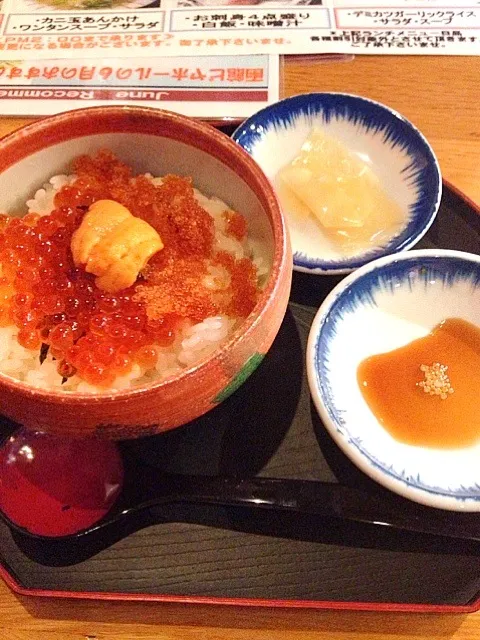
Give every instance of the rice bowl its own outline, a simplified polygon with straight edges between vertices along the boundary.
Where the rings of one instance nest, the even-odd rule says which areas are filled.
[[[26,201],[33,198],[51,176],[70,175],[72,162],[77,156],[94,154],[100,149],[108,149],[130,167],[137,176],[177,176],[191,179],[196,189],[209,198],[215,196],[244,217],[248,225],[249,251],[264,260],[259,269],[268,268],[260,284],[255,277],[256,301],[253,308],[236,323],[211,354],[165,378],[150,376],[148,381],[113,390],[107,387],[101,393],[36,386],[4,373],[0,373],[3,415],[31,429],[71,437],[132,438],[163,432],[191,421],[214,408],[238,388],[258,366],[277,334],[284,317],[290,291],[292,261],[290,244],[284,220],[271,185],[253,160],[225,135],[206,124],[163,110],[125,106],[87,108],[45,118],[27,126],[0,140],[0,212],[15,212],[16,217],[27,215]],[[231,314],[212,308],[209,313],[199,315],[192,324],[198,324],[209,317]],[[44,292],[49,280],[44,278],[38,285],[35,294]],[[49,188],[36,199],[48,197]],[[212,234],[216,226],[211,218]],[[250,260],[252,270],[258,267]],[[196,339],[188,343],[190,350]]]
[[[66,376],[59,374],[59,361],[61,357],[51,348],[40,358],[38,348],[27,348],[19,343],[19,323],[0,327],[0,372],[34,387],[46,389],[56,389],[63,392],[98,393],[121,390],[171,377],[207,358],[230,336],[242,319],[231,314],[220,313],[203,317],[197,322],[186,316],[177,323],[171,345],[155,345],[155,360],[146,364],[132,359],[131,366],[117,375],[106,384],[95,384],[76,373]],[[219,295],[231,286],[231,276],[227,268],[215,263],[214,256],[226,253],[235,261],[250,261],[254,267],[259,291],[268,276],[270,267],[260,242],[249,239],[247,232],[242,238],[229,231],[229,216],[239,215],[215,196],[209,197],[194,189],[194,196],[197,203],[213,220],[214,236],[212,257],[207,260],[208,264],[201,285],[213,295]],[[76,174],[59,174],[50,178],[26,203],[27,215],[38,220],[51,215],[56,210],[55,199],[69,189],[74,189],[79,180]],[[145,178],[157,189],[161,189],[165,178],[144,174]],[[122,346],[118,341],[113,343],[108,335],[99,335],[100,339],[118,348]],[[73,322],[78,319],[72,312],[64,321]],[[33,300],[27,307],[26,312],[34,308],[37,301]],[[35,224],[26,228],[27,233],[37,228]],[[48,336],[43,341],[42,348],[49,344]],[[87,326],[82,336],[91,334]],[[82,339],[81,335],[75,342],[77,345]],[[58,310],[65,315],[63,307]],[[13,296],[14,302],[19,296]]]

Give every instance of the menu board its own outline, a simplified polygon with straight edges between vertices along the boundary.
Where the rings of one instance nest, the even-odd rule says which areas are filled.
[[[129,58],[228,55],[343,53],[354,54],[448,54],[470,55],[480,53],[480,0],[134,0],[4,0],[0,16],[0,58],[7,60]]]
[[[221,56],[146,58],[107,58],[78,60],[68,59],[9,61],[0,62],[0,111],[2,115],[44,116],[82,107],[114,104],[159,107],[189,116],[205,119],[246,118],[268,104],[279,100],[279,57],[274,55]]]

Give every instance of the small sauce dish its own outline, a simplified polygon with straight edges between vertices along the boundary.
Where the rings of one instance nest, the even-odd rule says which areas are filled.
[[[457,511],[480,511],[480,433],[467,445],[440,444],[418,445],[392,435],[385,420],[380,419],[366,399],[360,385],[359,366],[372,356],[392,352],[430,334],[434,328],[447,319],[467,321],[474,332],[478,330],[475,347],[478,353],[480,330],[480,256],[456,251],[435,249],[431,250],[416,250],[382,258],[362,267],[342,280],[324,300],[312,324],[307,347],[307,369],[310,391],[316,407],[326,429],[345,454],[366,474],[385,487],[410,499],[434,507]],[[423,386],[414,380],[422,381],[423,372],[416,362],[402,364],[399,380],[412,376],[412,384],[420,402],[431,402],[439,413],[448,409],[450,398],[425,397]],[[451,358],[445,350],[433,348],[427,365],[450,358],[448,373],[455,388],[465,363]],[[477,383],[473,380],[463,397],[473,403],[478,392]],[[411,405],[405,402],[394,415],[411,416]],[[455,421],[448,427],[459,433],[471,425]],[[410,425],[418,434],[423,427],[422,420]],[[462,396],[458,386],[452,397],[457,402]],[[454,436],[448,432],[448,442]]]
[[[422,238],[434,220],[440,204],[442,183],[439,165],[431,146],[417,128],[402,116],[386,106],[359,96],[336,93],[311,93],[286,99],[269,106],[246,120],[233,134],[233,139],[253,157],[273,184],[288,222],[294,255],[294,270],[319,275],[346,274],[376,258],[411,248]],[[294,215],[290,210],[293,204],[282,197],[279,173],[297,157],[312,131],[320,131],[330,139],[338,142],[345,151],[371,171],[384,195],[381,208],[384,215],[384,201],[388,199],[399,211],[399,223],[391,234],[387,233],[378,244],[373,243],[347,252],[333,241],[314,215]],[[318,199],[325,198],[326,190],[319,184]],[[316,199],[316,187],[312,197]]]

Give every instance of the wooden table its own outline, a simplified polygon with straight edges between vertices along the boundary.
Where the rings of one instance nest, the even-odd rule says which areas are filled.
[[[294,610],[242,609],[237,607],[68,601],[16,597],[0,581],[0,631],[6,640],[186,640],[190,638],[201,640],[477,640],[480,636],[480,614],[464,616]],[[335,91],[355,93],[389,104],[410,119],[428,137],[438,156],[444,177],[452,182],[473,200],[480,203],[480,112],[477,103],[480,57],[473,58],[427,57],[362,57],[346,62],[323,62],[318,59],[288,59],[285,64],[285,95],[311,91]],[[26,122],[18,119],[4,119],[0,124],[0,135],[6,134]]]

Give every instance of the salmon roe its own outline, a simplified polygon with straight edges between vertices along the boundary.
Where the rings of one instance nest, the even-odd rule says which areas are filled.
[[[169,175],[159,184],[144,176],[133,176],[130,168],[108,151],[101,151],[95,156],[82,156],[74,162],[75,181],[61,189],[55,196],[53,211],[47,215],[30,213],[21,219],[0,215],[0,326],[17,325],[19,343],[26,348],[39,350],[44,358],[46,350],[56,359],[58,374],[67,379],[76,374],[91,385],[109,386],[117,376],[128,373],[136,362],[145,370],[155,366],[159,348],[172,345],[178,330],[186,320],[197,322],[217,313],[244,318],[251,312],[258,298],[256,269],[250,259],[237,260],[229,253],[216,249],[214,219],[196,200],[190,179]],[[165,247],[154,256],[132,287],[113,294],[107,294],[95,285],[94,276],[75,266],[70,247],[72,236],[90,205],[101,199],[112,199],[127,207],[133,215],[143,219],[157,230]],[[246,237],[246,221],[239,213],[229,211],[224,213],[226,233],[238,241]],[[212,267],[224,274],[223,286],[215,288],[205,286],[204,280]]]
[[[233,211],[226,211],[222,214],[226,222],[227,233],[235,238],[240,241],[245,240],[247,233],[247,224],[246,220],[240,213]]]

